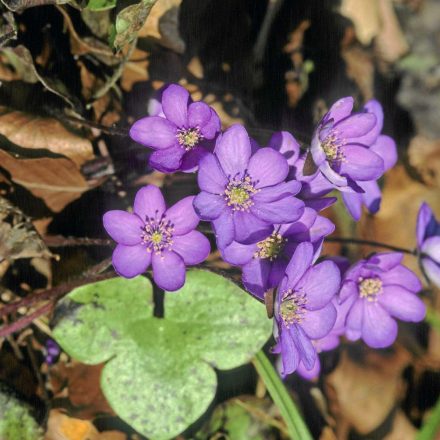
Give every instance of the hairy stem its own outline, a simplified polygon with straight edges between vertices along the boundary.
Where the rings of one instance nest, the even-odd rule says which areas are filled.
[[[324,240],[328,242],[335,242],[348,244],[361,245],[366,245],[388,249],[393,251],[405,253],[413,255],[416,255],[417,253],[416,249],[412,250],[391,245],[384,243],[368,240],[352,238],[334,237],[329,237]]]

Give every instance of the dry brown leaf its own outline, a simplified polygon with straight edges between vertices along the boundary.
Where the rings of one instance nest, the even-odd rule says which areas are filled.
[[[346,63],[347,69],[347,76],[352,79],[356,83],[362,94],[364,100],[367,101],[374,97],[374,75],[375,71],[373,59],[369,52],[358,45],[350,45],[349,47],[345,48],[341,51],[341,55]]]
[[[126,435],[121,432],[111,431],[99,433],[92,423],[89,421],[70,417],[60,411],[60,410],[54,409],[50,411],[47,427],[47,431],[43,440],[126,440]]]
[[[408,150],[409,162],[417,171],[420,176],[427,185],[440,187],[440,139],[433,140],[421,135],[417,135],[412,139]]]
[[[66,205],[79,198],[82,193],[90,189],[90,187],[78,169],[76,164],[67,158],[46,158],[18,159],[0,149],[0,166],[9,172],[12,180],[16,183],[25,187],[34,195],[43,199],[47,206],[54,212],[60,212]]]
[[[361,364],[356,363],[350,359],[346,353],[343,354],[337,368],[327,377],[326,382],[330,389],[330,407],[337,420],[336,426],[346,426],[346,422],[360,434],[367,434],[380,426],[399,400],[403,390],[402,372],[410,362],[410,355],[402,348],[396,345],[396,352],[386,357],[373,351],[369,352]],[[341,432],[337,432],[337,438],[342,440],[344,437]],[[395,421],[393,430],[401,430]],[[406,422],[399,417],[400,423]],[[404,439],[413,437],[402,437]]]
[[[148,71],[149,62],[147,58],[148,57],[148,53],[142,50],[135,48],[131,56],[129,61],[126,62],[121,78],[121,84],[122,88],[126,91],[131,91],[134,83],[149,80]]]
[[[103,413],[115,415],[101,391],[100,384],[100,377],[103,365],[96,365],[92,366],[76,362],[73,362],[68,364],[60,363],[50,369],[50,378],[53,391],[56,396],[60,395],[67,397],[63,387],[67,386],[67,396],[74,407],[78,408],[74,415],[83,418],[92,418]]]
[[[61,154],[67,157],[79,166],[89,160],[93,159],[93,148],[91,142],[87,139],[81,137],[69,131],[58,121],[52,118],[44,118],[17,111],[11,111],[5,108],[0,108],[0,133],[6,137],[13,143],[24,148],[39,149],[46,149],[54,153]]]

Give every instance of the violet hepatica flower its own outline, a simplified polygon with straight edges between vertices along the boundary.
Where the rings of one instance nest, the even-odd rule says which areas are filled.
[[[374,113],[370,112],[351,113],[353,106],[353,100],[350,96],[337,101],[323,117],[314,134],[311,145],[311,153],[315,164],[327,180],[336,188],[344,192],[362,192],[358,182],[366,182],[378,179],[384,172],[384,162],[381,156],[368,147],[377,139],[378,122]]]
[[[273,225],[294,222],[304,213],[304,203],[293,196],[301,189],[301,183],[294,181],[284,182],[290,169],[283,155],[271,148],[260,148],[253,155],[250,138],[242,125],[233,125],[218,139],[213,154],[209,153],[199,162],[198,182],[201,192],[195,199],[194,206],[201,219],[211,221],[216,235],[218,247],[223,248],[233,241],[246,244],[255,243],[268,237],[273,232]]]
[[[108,233],[118,244],[113,253],[112,261],[117,274],[127,278],[131,278],[143,273],[152,264],[154,280],[159,287],[168,291],[174,291],[180,289],[185,281],[185,266],[198,264],[206,259],[210,251],[210,245],[208,239],[195,229],[199,223],[199,219],[193,208],[193,196],[186,197],[167,209],[160,189],[153,185],[149,185],[142,188],[137,192],[134,203],[134,212],[130,213],[119,210],[108,211],[103,218],[104,227]]]
[[[303,214],[296,222],[280,225],[274,225],[274,231],[264,239],[256,243],[246,245],[234,241],[228,246],[221,250],[223,259],[228,263],[242,267],[242,281],[247,290],[262,300],[266,291],[277,286],[281,281],[284,275],[286,267],[299,243],[306,241],[312,242],[314,252],[314,260],[319,256],[324,238],[335,230],[335,225],[328,219],[319,215],[311,208],[306,207]]]
[[[298,245],[293,256],[286,269],[285,275],[277,291],[275,303],[275,310],[274,335],[277,343],[274,349],[274,353],[280,353],[282,358],[282,376],[286,376],[296,370],[301,361],[307,370],[311,370],[314,366],[317,358],[316,349],[311,341],[325,337],[333,328],[336,318],[336,310],[332,302],[340,287],[340,271],[333,261],[324,261],[312,267],[313,255],[313,247],[311,243],[305,242]]]
[[[151,116],[140,119],[133,124],[130,130],[130,135],[132,139],[155,150],[150,159],[150,166],[162,172],[170,173],[177,171],[195,171],[200,159],[207,151],[208,141],[213,140],[220,131],[221,126],[220,121],[215,111],[203,102],[192,102],[188,91],[179,85],[171,84],[162,93],[161,108],[165,117],[157,116]]]
[[[361,141],[368,145],[370,151],[375,153],[382,158],[384,165],[384,172],[387,171],[395,165],[397,161],[397,151],[395,141],[390,137],[386,135],[380,134],[383,126],[383,112],[382,107],[378,101],[374,100],[369,100],[362,111],[375,115],[376,119],[376,124],[373,130],[372,129],[367,138],[361,139]],[[351,215],[355,220],[359,220],[362,212],[362,205],[365,205],[368,210],[372,215],[376,213],[380,210],[381,196],[381,192],[378,184],[376,180],[369,180],[367,181],[358,181],[357,184],[363,191],[362,193],[356,193],[342,192],[342,198],[347,209]]]
[[[440,287],[440,224],[436,219],[432,210],[426,203],[423,203],[420,208],[418,215],[416,233],[417,231],[417,245],[421,266],[424,272],[429,279],[438,286]]]
[[[344,302],[348,301],[350,307],[347,314],[346,327],[346,336],[351,340],[362,338],[365,343],[373,348],[383,348],[392,345],[397,336],[398,328],[395,318],[405,321],[418,322],[424,318],[426,310],[424,303],[418,298],[417,293],[422,287],[418,277],[401,263],[403,257],[402,253],[393,252],[376,254],[367,259],[359,261],[347,271],[343,279],[340,295],[340,301]]]

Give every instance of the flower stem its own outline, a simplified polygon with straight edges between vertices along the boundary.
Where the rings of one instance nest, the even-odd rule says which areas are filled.
[[[380,247],[394,251],[399,252],[410,254],[412,255],[416,255],[416,249],[412,250],[391,245],[384,243],[368,240],[352,238],[334,237],[329,237],[324,240],[328,242],[336,242],[350,244],[363,245],[367,245],[376,247]]]
[[[253,361],[255,368],[265,384],[269,393],[280,412],[287,426],[289,437],[294,440],[298,439],[305,440],[314,440],[309,431],[296,406],[285,387],[278,374],[271,363],[261,349],[256,355]]]

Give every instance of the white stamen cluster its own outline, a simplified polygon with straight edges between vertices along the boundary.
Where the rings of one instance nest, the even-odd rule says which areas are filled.
[[[305,306],[307,303],[307,298],[305,293],[289,289],[283,293],[283,298],[280,307],[280,315],[284,323],[287,328],[294,324],[300,323],[303,319],[306,312]]]
[[[336,130],[331,130],[324,140],[321,144],[321,146],[327,158],[330,163],[337,162],[342,162],[345,160],[345,156],[343,152],[343,148],[342,148],[345,144],[345,140],[340,139]]]
[[[173,233],[174,229],[173,225],[163,214],[162,217],[158,220],[152,217],[146,219],[144,226],[141,233],[142,243],[145,245],[148,252],[154,252],[159,255],[163,250],[170,249],[173,243]]]
[[[254,183],[248,175],[246,175],[242,178],[237,176],[229,180],[229,182],[225,190],[224,194],[224,198],[228,206],[231,206],[234,211],[248,211],[249,209],[254,203],[251,197],[260,190],[256,189]]]
[[[179,144],[187,151],[189,151],[195,147],[203,138],[203,136],[200,131],[198,127],[186,129],[179,129],[176,136]]]
[[[277,258],[283,249],[286,241],[288,241],[282,235],[277,232],[273,232],[270,236],[263,240],[257,243],[258,250],[254,253],[254,258],[267,259],[271,261]]]
[[[378,278],[365,278],[359,277],[358,282],[359,296],[366,299],[367,301],[372,302],[377,301],[377,295],[382,294],[382,281]]]

